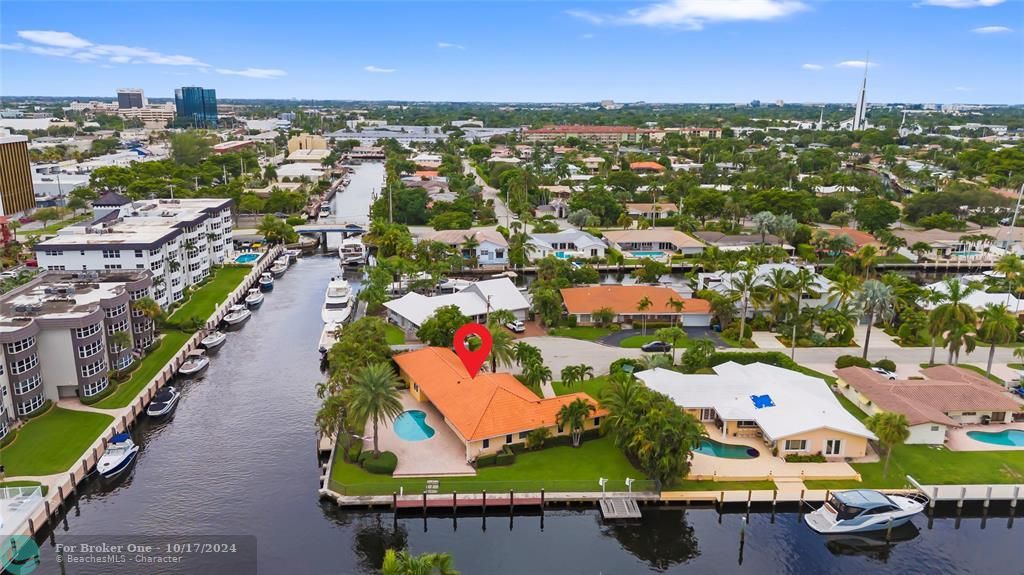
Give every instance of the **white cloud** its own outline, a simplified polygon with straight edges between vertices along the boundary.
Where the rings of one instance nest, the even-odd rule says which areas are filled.
[[[926,5],[952,8],[959,9],[967,8],[988,7],[995,6],[1003,3],[1006,0],[923,0],[921,4]]]
[[[109,61],[113,63],[131,63],[131,57],[127,56],[114,56],[109,58]]]
[[[466,48],[462,45],[453,43],[445,42],[438,42],[437,47],[441,49],[457,49],[462,50]]]
[[[586,40],[593,39],[597,36],[596,35],[592,33],[585,33],[580,36],[580,38]]]
[[[382,68],[377,66],[372,65],[368,65],[364,67],[365,71],[373,73],[392,73],[396,71],[395,69],[386,68]]]
[[[278,69],[248,68],[240,70],[218,68],[216,70],[219,74],[240,76],[259,79],[274,79],[283,77],[287,75],[286,71]]]
[[[985,26],[972,29],[972,32],[980,34],[993,34],[1008,33],[1013,31],[1013,29],[1005,26],[1000,26],[996,25],[994,26]]]
[[[89,47],[92,43],[67,32],[47,30],[22,30],[17,32],[18,36],[33,43],[56,47],[79,49]]]
[[[674,27],[692,30],[701,30],[708,22],[747,21],[768,21],[784,17],[808,9],[807,5],[799,0],[669,0],[668,2],[652,4],[628,10],[623,14],[611,15],[579,10],[571,10],[567,12],[570,16],[595,24],[638,25],[656,27]]]
[[[805,70],[814,71],[821,71],[824,67],[823,65],[810,63],[802,64],[801,68]]]
[[[843,68],[848,68],[863,69],[867,67],[873,68],[879,65],[875,62],[867,62],[863,60],[849,60],[847,61],[843,61],[837,64],[836,63],[836,67]]]
[[[25,51],[25,45],[20,43],[9,44],[5,43],[0,43],[0,50],[19,51]]]

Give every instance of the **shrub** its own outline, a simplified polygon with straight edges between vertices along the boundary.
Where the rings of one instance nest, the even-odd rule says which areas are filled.
[[[510,465],[514,463],[516,459],[516,455],[510,450],[504,450],[496,455],[495,460],[495,465],[500,466]]]
[[[896,370],[896,365],[894,361],[889,359],[883,359],[875,362],[874,366],[888,371],[895,372]]]
[[[362,450],[362,442],[356,442],[348,448],[348,461],[355,462],[359,462]]]
[[[378,457],[374,458],[372,451],[365,451],[360,456],[360,462],[363,468],[367,471],[374,474],[384,474],[388,475],[392,474],[397,466],[397,457],[393,452],[387,451],[381,452]]]
[[[631,367],[633,373],[639,370],[640,366],[639,360],[628,358],[620,358],[612,363],[609,368],[610,375],[614,375],[618,373],[628,373],[624,368],[627,365]]]
[[[117,388],[120,382],[124,381],[127,377],[121,380],[111,379],[111,380],[106,388],[101,392],[95,395],[88,397],[81,397],[80,402],[84,405],[92,405],[111,395]]]
[[[505,449],[509,449],[513,454],[519,454],[527,450],[527,444],[523,442],[512,444],[505,446]]]
[[[564,322],[567,327],[577,327],[578,320],[576,315],[572,315],[570,314],[564,318]]]
[[[549,428],[543,427],[545,428],[538,428],[531,431],[527,434],[526,444],[527,449],[540,449],[544,447],[547,440],[550,438],[551,434]]]
[[[567,435],[561,435],[550,438],[546,443],[551,446],[571,446],[571,436]]]
[[[870,368],[871,364],[869,361],[858,356],[847,355],[843,355],[838,357],[835,363],[835,367],[838,369],[855,366],[856,367]]]
[[[307,223],[306,218],[299,216],[290,216],[286,219],[286,223],[291,226],[303,225]]]
[[[476,460],[476,466],[478,469],[493,466],[496,464],[497,455],[495,454],[488,455],[478,456]]]
[[[786,462],[793,463],[822,463],[826,462],[826,458],[822,454],[787,454],[785,457]]]
[[[585,441],[599,439],[601,436],[602,428],[593,428],[585,430],[582,434],[582,440]]]
[[[753,330],[764,331],[769,329],[769,321],[767,317],[763,315],[758,315],[753,318],[747,323],[747,327],[749,327]]]

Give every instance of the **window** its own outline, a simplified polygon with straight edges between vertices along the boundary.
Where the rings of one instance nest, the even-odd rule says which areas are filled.
[[[21,403],[17,407],[17,412],[19,416],[24,416],[34,411],[43,405],[45,400],[44,396],[41,394]]]
[[[34,346],[36,341],[34,337],[29,337],[10,343],[6,344],[6,350],[8,354],[13,354],[22,352]]]
[[[154,260],[156,261],[152,261],[150,265],[150,269],[155,270],[160,268],[163,266],[164,262],[163,260]]]
[[[27,379],[22,381],[15,382],[13,386],[14,392],[17,395],[23,395],[32,391],[41,385],[41,377],[39,373],[37,373]]]
[[[483,448],[485,449],[489,448],[490,444],[490,443],[489,439],[484,439],[483,442]]]
[[[963,412],[962,411],[961,416],[972,416],[976,415],[976,412]]]
[[[126,319],[119,322],[107,326],[107,331],[108,335],[112,335],[117,332],[123,331],[127,331],[129,323],[127,319]]]
[[[106,317],[111,318],[116,317],[123,314],[127,311],[127,304],[120,304],[122,305],[111,308],[105,310]]]
[[[81,372],[82,376],[87,378],[95,375],[102,372],[106,369],[106,362],[102,359],[98,361],[91,364],[85,365],[81,367]]]
[[[939,431],[940,427],[937,425],[932,425],[930,429],[934,432],[935,431]]]
[[[109,383],[109,379],[106,376],[95,382],[85,385],[83,391],[83,396],[88,397],[96,395],[106,389]]]
[[[149,255],[151,256],[155,256],[159,255],[161,250],[158,247],[157,249],[153,249],[149,250]]]
[[[38,359],[37,355],[33,353],[32,355],[14,362],[10,366],[10,371],[12,375],[18,375],[24,373],[33,368],[38,364]]]
[[[58,265],[60,266],[54,265],[49,265],[51,266],[47,266],[47,269],[51,271],[63,271],[66,269],[64,265]]]
[[[142,250],[134,250],[134,255],[136,258],[140,258],[144,257],[144,251]]]
[[[501,249],[497,249],[499,250],[495,250],[495,258],[497,259],[501,259],[505,257],[505,251]]]
[[[747,420],[741,420],[737,422],[737,428],[754,428],[759,427],[755,421]]]
[[[122,266],[119,264],[105,264],[104,267],[105,270],[113,270],[122,269]]]
[[[63,254],[63,250],[46,250],[45,249],[44,254],[48,256],[62,256]]]
[[[120,250],[102,250],[102,257],[105,259],[120,259]]]
[[[0,439],[5,438],[9,431],[9,427],[6,422],[2,422],[1,424],[0,422]]]
[[[78,339],[86,338],[95,334],[99,332],[102,328],[102,323],[98,323],[82,328],[78,328],[75,330],[75,334]]]
[[[130,297],[131,301],[136,301],[140,299],[144,298],[148,296],[148,289],[144,289],[140,290],[131,292]]]
[[[116,361],[114,366],[116,370],[121,370],[125,369],[131,365],[133,361],[132,355],[129,353],[124,353],[118,357]]]
[[[594,427],[599,427],[601,418],[599,417],[595,417],[594,420]]]
[[[513,441],[513,435],[511,434],[507,434],[506,437],[506,444],[511,444]]]
[[[563,433],[564,429],[562,424],[558,424],[557,428],[557,432],[559,433]]]
[[[102,349],[103,343],[101,339],[98,339],[93,342],[84,346],[78,346],[78,357],[84,359],[96,354]]]
[[[787,451],[802,451],[806,450],[806,440],[786,440],[785,442],[784,449]]]
[[[519,439],[524,439],[527,437],[528,433],[528,432],[523,431],[518,434]]]

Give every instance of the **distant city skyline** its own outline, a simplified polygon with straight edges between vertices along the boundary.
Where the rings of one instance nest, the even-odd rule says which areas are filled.
[[[995,0],[930,0],[878,2],[818,2],[794,0],[669,0],[660,3],[576,2],[510,3],[326,3],[203,3],[203,22],[224,22],[214,30],[192,28],[196,16],[187,3],[163,4],[50,3],[6,2],[0,28],[0,96],[78,96],[116,99],[116,89],[135,85],[153,99],[172,99],[176,87],[196,85],[214,88],[221,99],[377,100],[479,102],[578,102],[737,103],[742,102],[855,103],[870,51],[868,102],[1024,104],[1024,3]]]

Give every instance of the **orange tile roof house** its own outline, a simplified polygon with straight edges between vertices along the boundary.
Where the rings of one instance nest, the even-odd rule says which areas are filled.
[[[655,286],[633,285],[594,285],[596,286],[565,288],[560,290],[567,313],[576,317],[577,323],[581,325],[593,324],[592,312],[606,307],[611,309],[616,314],[614,323],[633,323],[639,321],[646,316],[647,321],[676,323],[681,321],[683,326],[696,327],[706,327],[710,325],[712,315],[709,302],[702,299],[684,298],[672,288]],[[642,312],[637,309],[639,303],[645,296],[653,303],[649,309]],[[670,300],[683,301],[683,310],[678,312],[669,304]]]
[[[639,162],[634,162],[630,163],[630,168],[632,171],[653,172],[663,172],[667,169],[662,165],[656,162],[650,161],[641,161]]]
[[[845,235],[851,238],[855,245],[855,250],[868,245],[879,247],[882,245],[876,238],[869,233],[853,228],[821,228],[834,238],[841,235]]]
[[[508,373],[480,373],[472,379],[458,357],[448,348],[428,347],[394,356],[401,376],[405,380],[413,397],[422,402],[429,402],[440,412],[447,424],[465,445],[467,461],[473,461],[479,456],[498,452],[506,445],[525,442],[527,434],[534,429],[549,428],[552,436],[569,434],[570,429],[558,429],[557,414],[561,408],[577,399],[583,399],[597,406],[597,402],[586,393],[573,393],[551,398],[541,398]],[[598,428],[607,411],[598,408],[586,422],[585,429]]]
[[[921,371],[928,379],[920,380],[888,380],[868,368],[850,367],[835,370],[840,392],[869,415],[881,412],[904,413],[910,426],[910,436],[906,443],[923,444],[941,444],[945,442],[947,429],[980,422],[986,417],[991,423],[1004,423],[1012,421],[1012,413],[1022,410],[1022,403],[1000,386],[976,374],[954,366],[945,365],[925,369]]]

